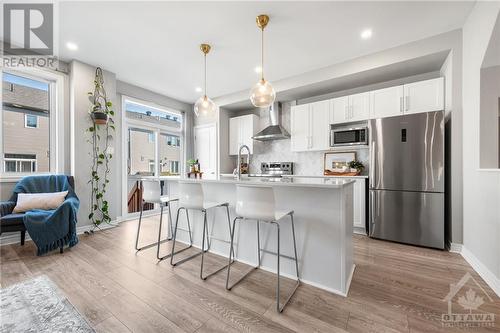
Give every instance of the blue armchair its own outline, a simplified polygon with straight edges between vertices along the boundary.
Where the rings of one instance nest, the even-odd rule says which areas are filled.
[[[0,234],[7,232],[21,232],[21,245],[24,245],[26,230],[37,246],[38,250],[36,254],[41,255],[57,248],[62,252],[65,245],[74,246],[78,241],[76,233],[76,216],[79,205],[79,201],[74,191],[74,178],[71,176],[57,175],[50,175],[46,176],[29,176],[25,177],[18,182],[14,188],[14,192],[9,200],[5,202],[0,202]],[[39,210],[35,210],[24,213],[12,213],[17,201],[17,193],[36,193],[66,191],[68,189],[68,194],[64,203],[58,209],[45,211]]]

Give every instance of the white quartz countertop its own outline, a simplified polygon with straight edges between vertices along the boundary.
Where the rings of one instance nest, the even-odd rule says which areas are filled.
[[[333,176],[321,175],[317,176],[309,175],[283,175],[283,177],[296,178],[294,177],[309,178],[338,178],[343,179],[341,178],[348,179],[352,179],[350,178],[357,179],[355,178],[362,179],[366,179],[370,176],[366,175],[348,176]]]
[[[334,178],[321,178],[301,177],[285,178],[249,177],[244,176],[239,180],[233,177],[222,177],[218,180],[206,179],[176,179],[180,181],[206,183],[241,184],[254,185],[280,186],[303,187],[332,188],[342,188],[347,185],[353,184],[355,180]]]

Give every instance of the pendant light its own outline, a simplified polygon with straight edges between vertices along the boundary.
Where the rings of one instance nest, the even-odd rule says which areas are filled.
[[[259,15],[256,19],[257,26],[261,29],[262,34],[261,45],[261,77],[259,81],[253,87],[250,92],[250,99],[253,105],[256,107],[264,108],[272,105],[276,98],[276,94],[270,82],[266,81],[264,78],[264,30],[267,25],[269,21],[269,16],[265,15]]]
[[[207,72],[206,57],[212,47],[208,44],[200,44],[200,48],[204,55],[204,95],[199,98],[196,102],[194,106],[194,112],[197,117],[201,115],[205,116],[210,115],[216,112],[217,107],[215,103],[207,96]]]

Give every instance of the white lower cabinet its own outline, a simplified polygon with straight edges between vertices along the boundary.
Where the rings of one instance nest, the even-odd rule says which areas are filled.
[[[354,214],[353,218],[354,222],[353,224],[354,230],[361,233],[366,232],[366,213],[367,215],[366,208],[366,178],[353,178],[354,182]]]

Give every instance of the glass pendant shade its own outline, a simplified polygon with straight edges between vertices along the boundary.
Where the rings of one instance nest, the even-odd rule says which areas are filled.
[[[250,99],[252,103],[255,107],[263,108],[268,107],[274,103],[276,96],[275,91],[270,82],[263,79],[261,79],[258,83],[254,85],[250,92]]]
[[[196,116],[201,116],[199,115],[206,116],[215,113],[217,108],[216,104],[208,97],[205,95],[199,98],[196,102],[194,106],[194,112]]]

